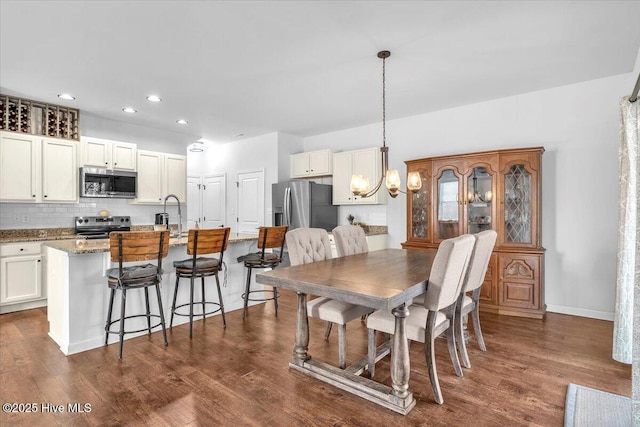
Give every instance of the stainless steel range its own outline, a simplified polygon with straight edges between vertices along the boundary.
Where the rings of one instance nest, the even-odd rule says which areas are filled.
[[[109,233],[113,231],[130,231],[131,223],[130,216],[109,216],[105,217],[99,216],[83,216],[79,217],[75,217],[75,230],[76,234],[84,236],[88,239],[104,239],[108,238]]]

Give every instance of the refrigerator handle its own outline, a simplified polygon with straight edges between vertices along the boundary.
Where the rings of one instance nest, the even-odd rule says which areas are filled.
[[[285,190],[283,204],[284,218],[284,222],[283,226],[284,225],[290,226],[290,189],[288,186]]]

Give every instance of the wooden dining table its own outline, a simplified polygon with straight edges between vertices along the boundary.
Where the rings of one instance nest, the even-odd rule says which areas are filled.
[[[415,405],[416,401],[408,387],[410,370],[409,347],[405,330],[406,317],[410,315],[409,307],[413,298],[425,292],[434,256],[432,251],[385,249],[371,252],[289,267],[281,268],[259,274],[255,277],[258,283],[294,291],[297,293],[297,320],[293,356],[289,366],[293,369],[328,383],[392,410],[406,415]],[[307,295],[317,295],[390,312],[395,316],[395,331],[391,343],[382,344],[377,350],[376,361],[391,352],[391,387],[365,377],[367,359],[366,355],[345,370],[312,358],[308,351],[309,339],[309,324],[307,314]]]

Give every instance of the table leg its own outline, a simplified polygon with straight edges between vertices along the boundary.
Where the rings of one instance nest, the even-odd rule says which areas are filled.
[[[395,330],[393,335],[391,355],[391,365],[390,369],[392,383],[393,395],[403,399],[409,395],[408,384],[410,373],[410,368],[409,347],[406,332],[406,318],[409,314],[409,308],[404,304],[393,309],[392,313],[395,317]]]
[[[307,313],[306,294],[302,293],[297,293],[298,299],[297,319],[296,330],[295,344],[293,352],[293,358],[292,363],[302,366],[303,363],[311,358],[308,354],[309,336],[309,326]]]

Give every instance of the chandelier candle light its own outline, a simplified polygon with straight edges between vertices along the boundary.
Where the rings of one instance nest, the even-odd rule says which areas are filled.
[[[380,179],[375,187],[371,190],[368,179],[359,174],[352,175],[351,182],[351,190],[354,195],[364,198],[374,195],[381,187],[383,180],[386,180],[386,186],[390,196],[394,198],[401,192],[407,194],[400,189],[401,184],[398,169],[388,170],[388,147],[386,147],[386,77],[385,60],[392,54],[387,50],[378,52],[377,56],[383,60],[382,73],[383,88],[382,93],[382,117],[383,145],[380,149],[382,157],[382,173]],[[409,172],[407,186],[408,190],[414,193],[420,190],[422,186],[422,181],[418,172]]]

